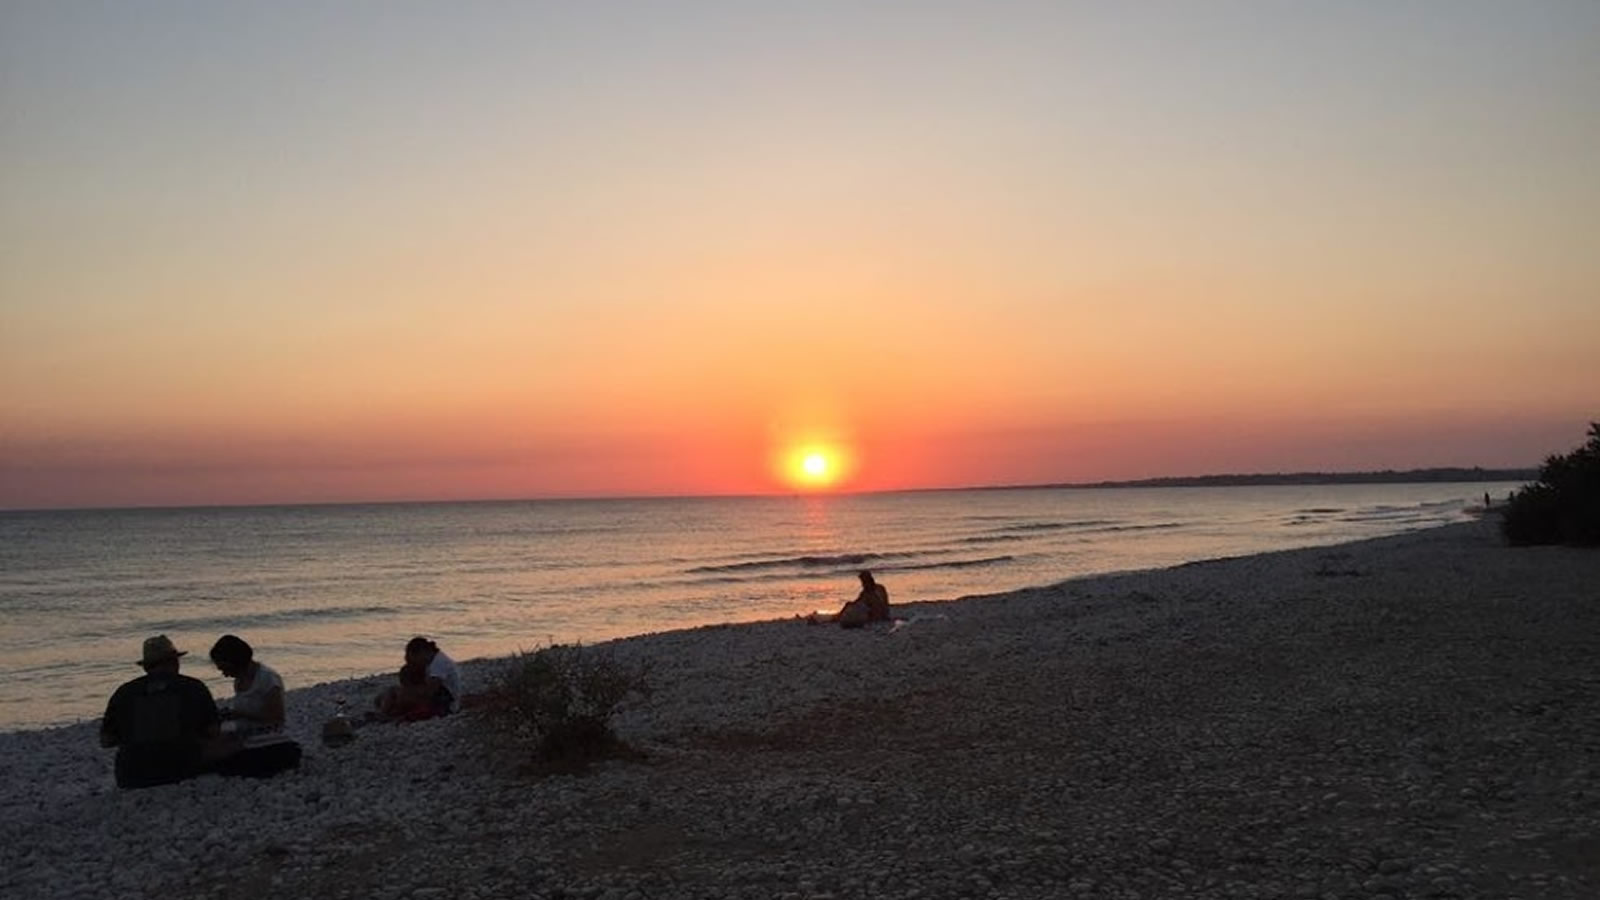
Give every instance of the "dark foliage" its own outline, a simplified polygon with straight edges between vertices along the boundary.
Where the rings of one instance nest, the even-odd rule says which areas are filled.
[[[1591,423],[1588,442],[1569,454],[1550,456],[1541,468],[1539,480],[1515,493],[1507,506],[1502,522],[1502,532],[1511,545],[1560,544],[1591,546],[1600,545],[1600,423]]]
[[[601,759],[635,755],[613,732],[611,720],[626,701],[650,693],[644,667],[623,665],[610,655],[576,645],[562,645],[513,656],[500,680],[478,703],[494,734],[508,739],[529,770],[537,772],[576,772]]]

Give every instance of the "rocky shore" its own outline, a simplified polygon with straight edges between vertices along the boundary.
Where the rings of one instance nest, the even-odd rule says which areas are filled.
[[[717,898],[1574,898],[1600,897],[1600,553],[1559,548],[1505,549],[1483,522],[1370,541],[1076,580],[1045,588],[900,607],[901,626],[855,632],[782,621],[650,635],[606,645],[620,658],[647,662],[655,692],[619,723],[643,759],[608,763],[584,776],[519,776],[490,754],[471,714],[410,726],[368,726],[349,747],[325,749],[314,735],[340,695],[365,704],[380,678],[291,691],[291,725],[308,749],[303,769],[263,783],[209,777],[166,788],[120,793],[90,725],[0,735],[0,896],[30,897]],[[468,664],[467,679],[483,683],[496,661]]]

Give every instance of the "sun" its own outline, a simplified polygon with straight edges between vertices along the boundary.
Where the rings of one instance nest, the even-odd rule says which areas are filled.
[[[813,452],[806,455],[801,462],[801,469],[808,478],[821,480],[826,477],[830,467],[827,457],[819,452]]]
[[[821,491],[837,487],[847,474],[849,454],[839,446],[820,444],[804,444],[789,448],[783,455],[779,470],[782,479],[793,488],[804,491]]]

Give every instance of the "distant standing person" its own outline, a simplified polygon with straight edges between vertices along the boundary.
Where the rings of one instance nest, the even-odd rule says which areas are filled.
[[[99,733],[102,747],[117,748],[115,767],[116,784],[123,788],[141,788],[177,782],[201,773],[207,744],[218,734],[219,714],[212,695],[202,681],[180,674],[180,659],[187,651],[178,651],[165,634],[145,639],[139,663],[147,674],[121,685],[109,700]]]

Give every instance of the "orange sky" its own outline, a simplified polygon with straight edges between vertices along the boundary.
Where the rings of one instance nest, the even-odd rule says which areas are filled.
[[[173,2],[138,10],[7,6],[0,30],[0,507],[788,491],[772,459],[804,441],[834,441],[854,458],[846,489],[1086,480],[1235,471],[1529,464],[1578,443],[1600,409],[1600,213],[1599,12],[1587,5],[1413,4],[1404,11],[1242,5],[1204,14],[1190,6],[1118,12],[936,3],[916,14],[821,2],[783,15],[694,2],[666,14],[486,5],[290,11],[275,17]]]

